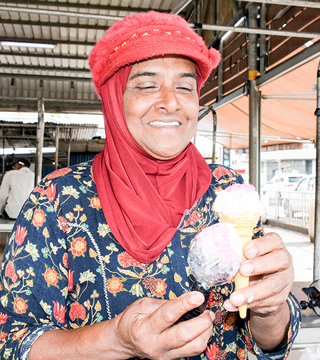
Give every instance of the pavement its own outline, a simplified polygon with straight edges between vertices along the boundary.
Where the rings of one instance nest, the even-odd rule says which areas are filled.
[[[264,225],[265,232],[277,232],[282,238],[289,252],[291,253],[293,261],[295,276],[294,285],[292,291],[299,301],[308,301],[308,297],[302,290],[302,288],[308,288],[313,282],[314,245],[310,240],[308,235],[274,226]],[[316,316],[314,312],[309,308],[302,311],[302,325],[291,352],[287,360],[297,360],[306,355],[306,353],[316,347],[320,346],[320,317]],[[256,359],[256,357],[250,354],[248,359]],[[320,359],[319,353],[317,356],[311,359],[317,360]],[[320,315],[320,309],[318,309]]]
[[[295,282],[304,282],[310,284],[313,282],[313,273],[314,251],[314,244],[310,240],[308,235],[298,232],[278,227],[268,225],[264,225],[265,232],[275,232],[279,234],[282,238],[289,252],[291,253],[293,260],[295,275]]]

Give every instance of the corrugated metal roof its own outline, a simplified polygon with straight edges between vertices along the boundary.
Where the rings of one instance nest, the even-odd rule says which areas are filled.
[[[269,31],[270,34],[258,36],[259,49],[258,58],[260,64],[265,60],[265,65],[258,79],[263,93],[264,79],[270,74],[281,75],[281,67],[296,56],[302,57],[301,65],[320,55],[320,1],[291,1],[284,0],[260,1],[257,29],[248,29],[247,18],[247,7],[252,1],[198,0],[200,1],[184,0],[95,0],[89,2],[81,0],[30,0],[0,1],[0,41],[17,41],[55,44],[54,49],[47,49],[0,46],[0,111],[37,111],[38,99],[43,98],[46,112],[101,112],[101,103],[94,90],[87,62],[87,58],[93,46],[115,20],[140,11],[155,10],[169,12],[175,9],[181,9],[180,15],[193,24],[197,23],[201,34],[208,45],[221,43],[221,37],[227,30],[224,24],[231,26],[233,33],[224,41],[223,58],[220,69],[214,70],[202,91],[200,102],[202,106],[223,105],[225,99],[240,91],[246,92],[248,79],[248,54],[249,40],[248,31]],[[238,132],[238,123],[234,120],[220,115],[219,120],[220,129],[229,128],[230,134]],[[281,117],[290,119],[291,106],[287,106],[285,114],[277,114]],[[313,44],[307,49],[304,45],[309,33]],[[245,21],[238,28],[234,25],[242,16]],[[237,143],[237,147],[247,147],[247,141]],[[266,9],[264,20],[266,24],[262,24],[262,7]],[[212,131],[212,122],[208,121],[207,131]],[[230,146],[229,138],[222,145]],[[219,111],[231,114],[230,110]],[[277,119],[272,119],[273,124],[277,124]],[[248,124],[247,113],[244,120]],[[247,127],[242,131],[248,134]],[[284,126],[291,126],[286,121]],[[264,43],[265,52],[261,49]]]
[[[37,109],[37,99],[44,98],[46,111],[57,112],[100,111],[100,101],[95,93],[87,61],[88,56],[96,41],[104,35],[107,28],[113,24],[116,20],[139,11],[146,11],[151,9],[169,12],[177,5],[178,0],[111,1],[105,0],[96,0],[86,3],[80,0],[76,1],[21,1],[14,1],[0,2],[0,37],[1,41],[44,43],[55,45],[54,49],[30,48],[13,46],[0,45],[0,62],[1,66],[0,79],[0,110],[21,110],[25,111]]]

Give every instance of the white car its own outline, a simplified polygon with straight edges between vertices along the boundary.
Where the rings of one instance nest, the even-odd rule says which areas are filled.
[[[305,175],[303,174],[287,173],[283,173],[279,175],[275,175],[270,181],[266,183],[262,189],[262,191],[289,191],[294,190],[295,187],[299,182]]]
[[[284,205],[284,209],[285,215],[291,218],[294,218],[298,216],[297,214],[300,214],[300,216],[307,216],[310,206],[310,202],[314,200],[315,196],[315,175],[305,175],[300,181],[295,188],[293,192],[283,195],[285,197],[283,205]]]

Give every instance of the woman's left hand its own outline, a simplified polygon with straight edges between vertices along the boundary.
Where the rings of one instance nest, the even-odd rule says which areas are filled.
[[[226,310],[231,311],[238,311],[238,306],[246,304],[256,314],[266,315],[275,311],[284,303],[285,303],[293,284],[294,278],[294,272],[291,254],[287,250],[280,236],[276,233],[269,233],[262,237],[251,241],[245,246],[244,253],[248,260],[242,262],[239,272],[244,276],[249,276],[250,281],[248,287],[235,291],[225,303]]]

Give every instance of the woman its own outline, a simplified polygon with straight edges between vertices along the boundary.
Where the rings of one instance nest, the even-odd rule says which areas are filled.
[[[192,284],[186,261],[189,246],[195,235],[205,227],[219,221],[212,207],[217,192],[233,183],[241,183],[242,179],[235,171],[218,165],[208,166],[190,141],[196,130],[200,88],[219,61],[219,54],[213,49],[208,50],[203,41],[180,16],[150,12],[129,17],[113,25],[92,51],[89,61],[97,91],[102,100],[106,131],[105,149],[93,161],[57,171],[47,176],[36,188],[26,203],[6,249],[2,266],[1,305],[1,359],[129,359],[133,358],[166,359],[188,358],[197,359],[244,359],[247,347],[261,359],[286,358],[297,332],[300,320],[299,305],[289,292],[293,282],[292,260],[278,234],[263,235],[260,225],[256,228],[256,238],[244,250],[249,261],[243,263],[240,271],[252,279],[249,287],[233,293],[233,282],[214,288],[204,313],[192,320],[176,323],[184,313],[202,304],[205,298],[198,292],[188,292]],[[248,302],[249,318],[241,322],[238,316],[238,306]]]

